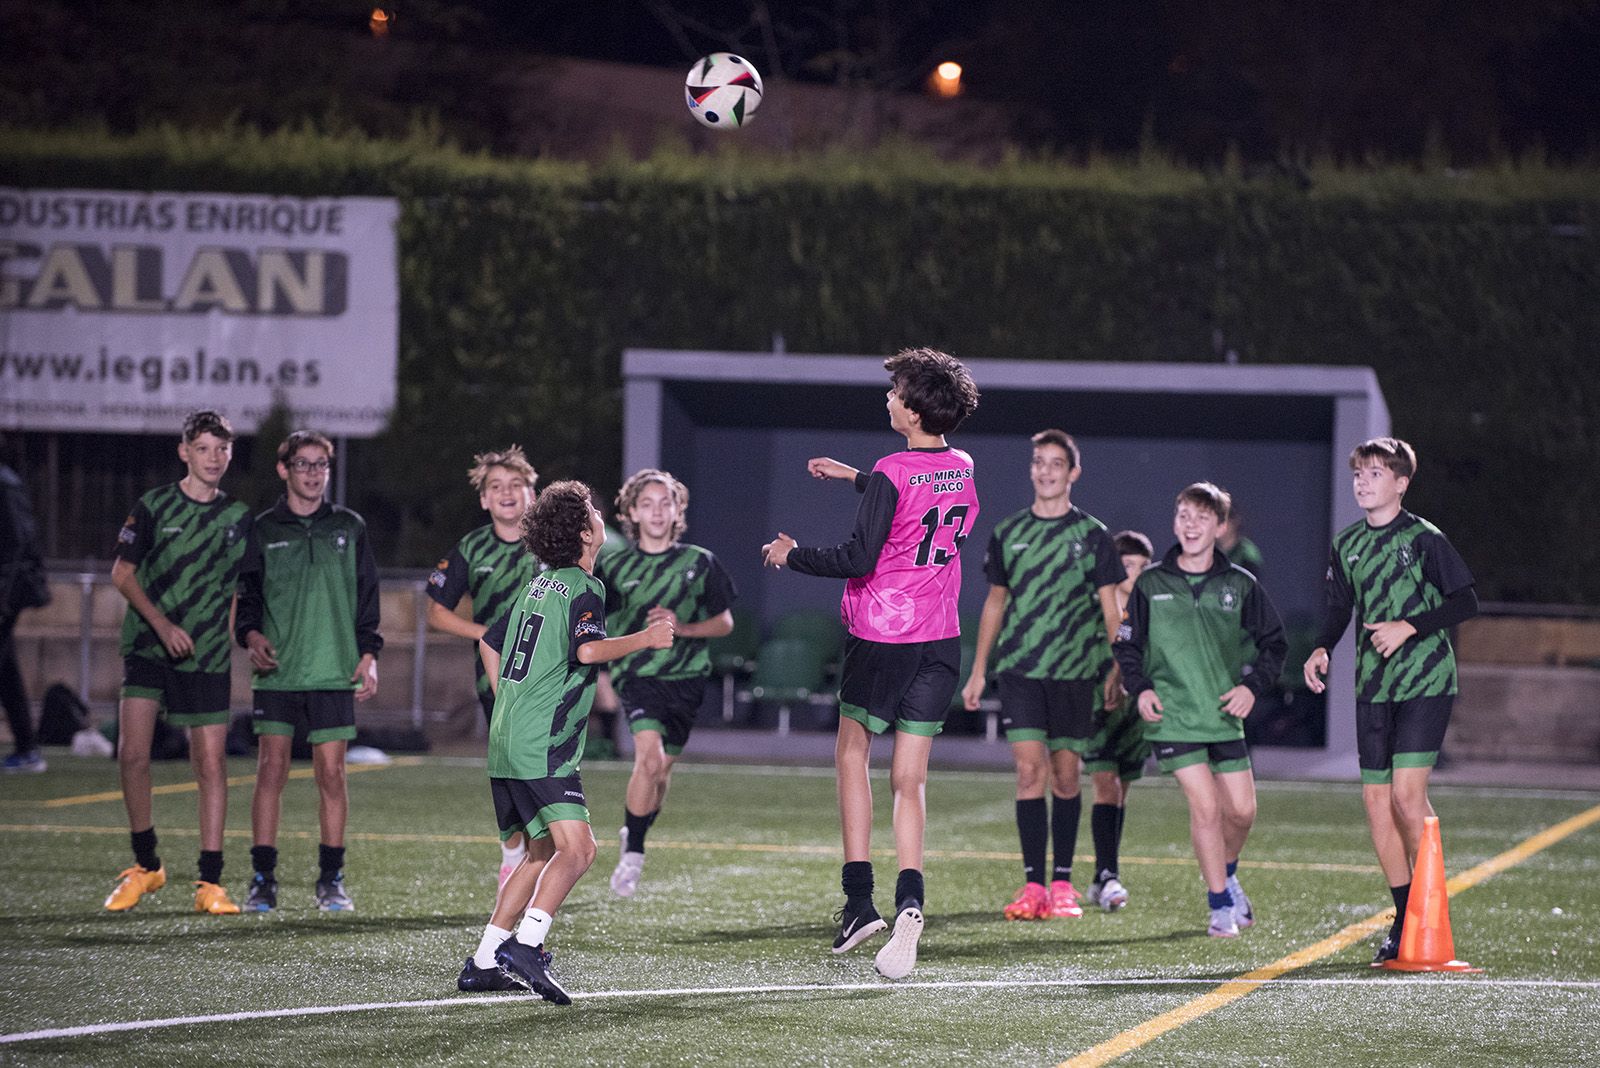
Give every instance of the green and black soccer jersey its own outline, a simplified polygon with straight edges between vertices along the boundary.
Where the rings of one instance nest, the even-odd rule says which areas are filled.
[[[1453,695],[1457,692],[1456,661],[1447,630],[1477,612],[1474,580],[1464,560],[1436,526],[1402,509],[1396,518],[1382,527],[1371,527],[1364,519],[1344,529],[1335,537],[1326,578],[1326,603],[1318,647],[1331,650],[1341,637],[1354,610],[1357,624],[1409,621],[1418,631],[1386,660],[1363,631],[1357,630],[1356,700],[1368,703],[1395,702],[1421,697]]]
[[[482,640],[502,653],[488,748],[489,777],[532,780],[567,776],[578,773],[598,666],[581,664],[576,655],[581,644],[606,637],[604,589],[595,577],[576,566],[542,572],[529,581],[506,615],[489,627]]]
[[[680,622],[695,623],[718,615],[731,607],[737,596],[732,580],[711,552],[695,545],[675,543],[660,553],[648,553],[631,544],[601,560],[595,572],[605,585],[607,613],[615,632],[625,634],[644,629],[649,610],[658,605],[674,612]],[[636,677],[669,680],[707,677],[711,670],[707,638],[677,638],[669,649],[644,649],[610,663],[611,679],[619,689]]]
[[[384,644],[379,633],[379,593],[376,566],[362,518],[354,511],[324,502],[312,516],[295,515],[281,496],[275,507],[257,515],[240,577],[235,636],[242,646],[250,631],[260,631],[277,649],[278,668],[267,673],[255,672],[254,689],[276,691],[355,690],[352,677],[362,654],[378,654]]]
[[[1074,507],[1061,517],[1041,518],[1027,508],[1005,518],[993,530],[985,560],[985,572],[990,584],[1009,589],[1010,597],[991,663],[995,674],[1018,674],[1031,679],[1081,680],[1101,678],[1109,664],[1110,652],[1098,590],[1126,576],[1113,542],[1102,522]]]
[[[194,655],[172,661],[158,636],[141,615],[130,606],[125,614],[121,635],[121,654],[164,662],[176,671],[216,674],[230,670],[228,619],[253,520],[246,506],[221,492],[209,503],[190,499],[176,482],[150,491],[141,497],[119,533],[113,556],[136,566],[135,576],[148,597],[172,623],[186,631],[194,642]]]
[[[487,524],[465,535],[444,559],[440,560],[428,580],[427,595],[447,610],[454,611],[463,596],[471,597],[473,622],[486,626],[502,618],[513,600],[539,570],[538,563],[521,540],[505,541],[496,534],[493,524]],[[481,697],[491,690],[480,659],[475,656],[477,691]]]
[[[1262,588],[1250,573],[1229,563],[1222,551],[1216,549],[1211,570],[1199,575],[1180,570],[1176,545],[1159,564],[1144,571],[1135,582],[1113,649],[1130,699],[1136,702],[1139,694],[1153,687],[1163,706],[1161,721],[1145,724],[1145,736],[1152,741],[1207,743],[1223,742],[1244,737],[1244,721],[1223,711],[1220,696],[1241,682],[1258,698],[1277,683],[1288,648],[1281,619]],[[1256,656],[1250,663],[1241,649],[1241,633],[1252,638]]]

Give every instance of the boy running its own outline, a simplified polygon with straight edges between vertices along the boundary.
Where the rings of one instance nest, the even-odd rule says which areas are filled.
[[[572,999],[549,972],[551,956],[543,949],[554,915],[574,885],[593,862],[595,850],[579,769],[598,665],[644,649],[669,649],[675,630],[671,618],[658,614],[643,631],[608,639],[605,626],[605,590],[593,574],[596,555],[605,539],[604,523],[586,484],[566,480],[546,487],[525,516],[526,549],[546,565],[480,640],[480,652],[497,693],[490,728],[488,770],[501,838],[524,833],[529,842],[524,858],[501,885],[490,921],[457,981],[461,991],[508,990],[522,982],[546,1000],[565,1006]]]
[[[524,549],[521,533],[522,518],[534,500],[536,473],[520,446],[513,445],[502,451],[477,454],[468,476],[483,509],[489,513],[490,522],[471,531],[437,564],[427,583],[427,620],[432,628],[477,642],[538,570],[538,561]],[[480,657],[474,656],[476,693],[487,724],[492,713],[494,694]],[[525,844],[520,834],[502,843],[501,882],[521,860]],[[472,615],[470,622],[455,612],[463,596],[470,596]]]
[[[1253,909],[1237,878],[1237,866],[1257,809],[1243,722],[1260,696],[1276,683],[1287,648],[1281,620],[1260,584],[1247,571],[1232,565],[1216,546],[1219,528],[1229,513],[1230,495],[1209,482],[1188,485],[1177,497],[1173,531],[1179,540],[1158,565],[1143,572],[1135,582],[1113,649],[1126,689],[1144,721],[1161,769],[1175,776],[1189,806],[1191,840],[1207,891],[1211,937],[1233,937],[1254,922]],[[1253,663],[1245,663],[1240,634],[1252,637],[1256,654]]]
[[[669,650],[648,649],[617,659],[608,670],[635,742],[634,764],[626,792],[619,861],[610,879],[611,888],[621,898],[635,895],[644,864],[646,834],[660,814],[673,769],[689,738],[711,669],[708,640],[732,632],[731,606],[737,596],[731,579],[709,550],[679,541],[686,529],[688,489],[668,472],[645,468],[629,478],[616,496],[616,515],[629,544],[606,557],[595,573],[605,586],[607,616],[619,631],[639,630],[662,616],[673,622],[676,640]]]
[[[166,874],[156,849],[149,756],[157,717],[164,712],[169,723],[188,728],[191,761],[198,789],[200,848],[194,908],[214,915],[240,912],[221,884],[227,793],[226,736],[230,710],[230,654],[228,620],[252,522],[248,508],[218,488],[230,462],[234,436],[227,418],[214,411],[196,411],[185,419],[177,452],[188,471],[180,481],[151,490],[140,498],[117,537],[111,581],[128,603],[120,639],[125,671],[119,706],[118,761],[135,862],[105,901],[105,909],[124,912],[166,883]]]
[[[884,363],[892,378],[886,404],[892,429],[906,438],[906,449],[878,460],[870,475],[826,457],[808,461],[813,477],[850,480],[863,495],[849,541],[830,548],[801,548],[785,533],[763,547],[763,563],[807,574],[847,579],[841,610],[848,632],[839,695],[841,716],[835,754],[844,852],[842,887],[847,901],[835,917],[841,926],[832,951],[845,953],[887,926],[874,907],[870,849],[872,798],[868,770],[872,735],[895,729],[891,776],[898,875],[894,897],[896,916],[892,937],[876,956],[875,967],[885,978],[900,979],[913,970],[924,919],[923,839],[928,756],[958,687],[960,550],[979,512],[971,456],[944,441],[976,408],[980,396],[965,366],[944,352],[922,348],[904,350]]]
[[[1435,814],[1426,789],[1447,729],[1457,685],[1455,658],[1447,630],[1477,614],[1474,580],[1463,559],[1436,526],[1403,509],[1403,496],[1416,472],[1416,456],[1409,443],[1385,436],[1362,443],[1350,454],[1355,499],[1366,517],[1335,535],[1326,582],[1326,605],[1317,644],[1303,667],[1304,681],[1313,692],[1324,692],[1330,650],[1340,641],[1353,611],[1364,633],[1356,654],[1357,741],[1363,796],[1372,840],[1397,910],[1393,926],[1375,954],[1374,965],[1394,959],[1398,954],[1415,858],[1426,818]]]
[[[1086,894],[1088,901],[1108,912],[1117,911],[1126,905],[1130,896],[1119,878],[1119,855],[1124,823],[1127,792],[1132,782],[1140,778],[1152,747],[1146,738],[1144,724],[1122,687],[1119,673],[1113,670],[1106,682],[1102,722],[1083,757],[1084,767],[1090,774],[1095,798],[1090,819],[1095,852],[1095,877]],[[1132,530],[1118,533],[1112,537],[1125,576],[1114,588],[1116,617],[1123,620],[1134,583],[1153,560],[1153,548],[1147,536]]]
[[[318,431],[292,432],[278,447],[276,469],[287,490],[274,507],[259,514],[240,578],[235,637],[249,652],[254,671],[253,728],[259,743],[257,782],[252,802],[253,880],[245,911],[269,912],[277,908],[276,845],[282,794],[288,776],[293,738],[299,725],[307,727],[319,800],[319,873],[314,896],[320,911],[349,911],[355,908],[343,882],[344,839],[348,810],[344,754],[355,733],[355,703],[377,695],[378,679],[376,659],[381,648],[377,571],[363,519],[351,510],[326,502],[323,497],[333,456],[333,443]]]
[[[1071,504],[1071,489],[1082,473],[1079,449],[1071,436],[1056,428],[1033,434],[1030,476],[1036,494],[1032,506],[1002,519],[994,529],[984,563],[990,587],[981,616],[973,665],[962,692],[965,708],[978,710],[993,649],[1001,699],[1001,722],[1013,752],[1017,775],[1015,811],[1026,881],[1002,913],[1008,921],[1082,917],[1079,895],[1070,880],[1081,812],[1080,779],[1083,756],[1094,738],[1101,684],[1110,663],[1110,641],[1119,620],[1113,590],[1125,574],[1104,524]],[[1055,863],[1046,886],[1045,851],[1053,829]],[[1046,813],[1045,792],[1049,786],[1054,813]]]

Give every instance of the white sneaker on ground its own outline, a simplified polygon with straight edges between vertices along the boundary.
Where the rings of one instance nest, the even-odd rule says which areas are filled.
[[[1238,928],[1243,929],[1250,927],[1255,923],[1251,901],[1242,889],[1237,876],[1229,876],[1227,882],[1227,886],[1232,896],[1235,921]]]
[[[902,979],[913,970],[917,959],[917,947],[924,925],[924,918],[921,910],[915,907],[907,907],[898,913],[890,939],[876,955],[875,966],[880,975],[890,979]]]
[[[1235,919],[1235,910],[1233,906],[1226,906],[1222,908],[1210,910],[1210,921],[1207,934],[1212,937],[1238,937],[1239,929]]]
[[[645,853],[628,851],[628,832],[625,826],[619,831],[620,848],[619,861],[610,878],[610,885],[615,894],[624,898],[631,898],[636,892],[645,862]]]
[[[1127,904],[1130,895],[1119,880],[1113,877],[1095,885],[1100,889],[1094,900],[1105,912],[1114,912],[1119,910]]]

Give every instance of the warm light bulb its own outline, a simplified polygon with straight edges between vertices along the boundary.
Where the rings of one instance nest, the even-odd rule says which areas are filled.
[[[961,65],[953,61],[944,61],[936,67],[929,79],[928,86],[933,95],[944,98],[952,98],[958,96],[962,91],[961,79],[963,71]]]
[[[937,72],[941,80],[952,82],[959,82],[962,74],[962,68],[960,64],[952,61],[946,61],[938,65]]]
[[[374,37],[381,37],[389,34],[392,15],[382,7],[375,7],[372,11],[369,21],[369,27]]]

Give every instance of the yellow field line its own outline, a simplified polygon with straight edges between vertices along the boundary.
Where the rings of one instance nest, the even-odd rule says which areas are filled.
[[[36,803],[46,808],[56,808],[123,800],[123,792],[119,789],[52,799]],[[396,766],[413,766],[421,763],[421,757],[398,757],[389,764],[353,764],[345,766],[347,774],[376,770]],[[198,785],[193,781],[152,787],[152,795],[178,794],[197,791]],[[253,774],[228,777],[227,782],[228,788],[253,783],[257,777]],[[296,779],[311,778],[314,773],[312,768],[293,768],[289,773],[289,778]]]
[[[1097,1068],[1130,1053],[1162,1035],[1245,996],[1271,980],[1330,956],[1393,922],[1394,911],[1392,907],[1354,923],[1330,937],[1220,985],[1217,989],[1130,1029],[1061,1063],[1057,1068]],[[1600,821],[1600,804],[1535,834],[1510,849],[1447,881],[1447,890],[1451,897],[1521,862],[1565,838]]]
[[[651,848],[670,850],[831,856],[837,854],[838,846],[651,840]],[[370,832],[366,833],[347,833],[346,837],[354,840],[397,843],[498,844],[498,836],[484,835]],[[73,825],[0,823],[0,833],[44,833],[125,834],[126,828]],[[1380,870],[1375,866],[1343,865],[1322,863],[1252,862],[1251,867],[1288,871],[1374,873]],[[1017,860],[1016,854],[1004,852],[954,851],[927,850],[926,856],[937,859]],[[1125,857],[1121,858],[1122,863],[1140,865],[1192,866],[1192,858]],[[197,836],[198,831],[192,828],[162,828],[161,836]],[[251,832],[240,829],[224,832],[230,838],[248,838]],[[879,856],[894,856],[892,848],[875,851]],[[285,837],[313,837],[310,833],[300,835],[284,832]],[[1091,861],[1092,855],[1079,855],[1076,860]]]

